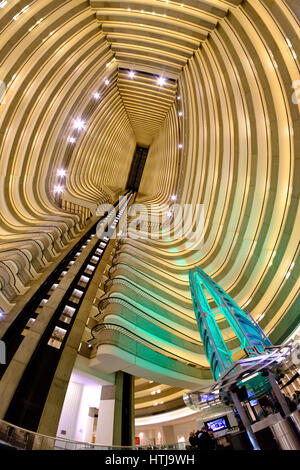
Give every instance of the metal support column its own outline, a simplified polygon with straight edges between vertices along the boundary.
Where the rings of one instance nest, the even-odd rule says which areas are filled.
[[[268,371],[268,378],[275,395],[285,416],[287,416],[291,414],[291,412],[283,395],[281,391],[277,382],[276,381],[272,372]]]
[[[236,392],[231,391],[231,395],[235,406],[238,412],[244,426],[248,435],[250,441],[252,445],[254,450],[261,450],[257,441],[254,433],[252,430],[250,422],[242,405],[240,401]]]

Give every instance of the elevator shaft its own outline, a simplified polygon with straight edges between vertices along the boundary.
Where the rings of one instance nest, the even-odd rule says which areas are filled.
[[[18,383],[5,415],[5,420],[17,425],[33,431],[37,431],[50,388],[63,352],[82,303],[110,240],[108,236],[97,238],[96,233],[98,221],[81,241],[81,246],[75,254],[72,249],[73,259],[68,258],[68,270],[65,274],[69,279],[63,277],[53,290],[57,290],[46,304],[42,312],[35,316],[40,320],[39,327],[47,323],[40,335],[39,341],[35,344],[31,341],[27,346],[32,349],[32,353]],[[113,233],[123,212],[131,197],[124,196],[121,200],[115,216],[114,210],[102,218],[104,222],[102,226],[106,233]],[[32,320],[28,328],[29,332],[35,322],[33,313]],[[47,303],[56,306],[51,312]],[[48,311],[52,314],[47,318]]]

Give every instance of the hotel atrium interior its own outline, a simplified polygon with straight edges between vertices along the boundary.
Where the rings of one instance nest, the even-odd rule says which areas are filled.
[[[196,266],[214,280],[258,325],[273,345],[281,345],[292,338],[300,338],[299,265],[300,91],[300,1],[289,0],[0,0],[1,82],[0,127],[0,353],[0,442],[9,442],[10,429],[26,438],[30,448],[52,448],[70,442],[114,446],[179,446],[189,442],[189,433],[205,422],[205,411],[189,404],[190,392],[212,385],[213,377],[194,313],[189,274]],[[177,235],[175,211],[179,207],[190,207],[189,229]],[[300,388],[297,367],[283,376],[284,391],[291,396]],[[228,348],[235,351],[237,338],[229,324],[221,319],[218,323]],[[137,228],[138,236],[122,233],[122,223]],[[244,357],[240,349],[235,355],[235,361]],[[200,207],[202,216],[200,226],[196,215]],[[216,307],[211,297],[207,297],[211,309]],[[219,414],[227,414],[224,403]]]

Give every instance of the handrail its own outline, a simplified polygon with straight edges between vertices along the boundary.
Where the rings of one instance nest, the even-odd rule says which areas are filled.
[[[110,282],[112,286],[114,281],[114,285],[118,282],[121,284],[129,284],[131,288],[132,286],[136,289],[136,284],[135,284],[130,280],[120,276],[121,277],[116,277],[112,279],[107,279],[104,284],[105,288]],[[145,294],[152,298],[157,302],[158,299],[150,292],[140,287],[138,291],[143,293],[141,294]],[[169,304],[163,300],[159,298],[159,302],[165,306],[166,306],[166,310],[169,306]],[[177,308],[173,306],[172,305],[172,309],[181,313],[181,311]],[[188,317],[193,320],[194,320],[194,317]]]
[[[0,442],[4,443],[16,449],[29,450],[47,450],[51,447],[52,450],[63,450],[73,448],[75,451],[74,447],[78,450],[146,450],[154,446],[144,445],[125,446],[119,445],[106,445],[62,438],[54,436],[50,436],[32,431],[2,420],[0,420]],[[155,445],[155,448],[162,449],[177,449],[189,443],[174,443],[176,444]],[[64,447],[56,444],[58,443],[65,444]],[[31,436],[31,441],[29,438]]]
[[[114,256],[113,261],[112,259],[112,264],[108,272],[110,275],[111,270],[113,269],[117,269],[120,265],[124,265],[126,268],[130,268],[131,270],[136,272],[138,276],[139,275],[142,274],[143,276],[153,282],[153,278],[144,272],[139,271],[136,267],[131,265],[129,266],[125,263],[121,261],[117,262],[114,265],[113,262],[114,258],[122,254],[122,252]],[[155,280],[156,283],[163,288],[165,288],[166,284],[156,279]],[[183,299],[188,301],[191,300],[191,305],[192,307],[192,302],[191,298],[188,298],[181,294],[180,295]],[[178,295],[178,292],[172,288],[172,290],[168,285],[168,289],[173,293]],[[109,278],[113,280],[115,278]]]
[[[110,304],[115,300],[117,300],[119,304],[125,304],[124,306],[128,305],[138,311],[144,315],[138,314],[141,318],[149,319],[151,323],[157,322],[162,324],[163,326],[173,330],[177,333],[188,338],[190,342],[197,345],[202,346],[203,344],[201,340],[197,340],[182,332],[162,321],[154,317],[141,309],[135,305],[132,304],[127,300],[115,295],[111,295],[110,297],[101,298],[98,304],[98,311],[99,313],[95,315],[95,318],[104,313],[101,311],[102,305],[99,304],[105,303]],[[106,308],[106,305],[103,307]],[[177,336],[178,338],[181,336]]]
[[[114,330],[118,330],[126,336],[132,339],[138,339],[141,344],[146,342],[146,346],[150,345],[151,349],[160,351],[161,350],[167,352],[167,357],[178,360],[186,365],[194,366],[196,368],[202,370],[207,369],[199,364],[192,361],[185,360],[178,355],[170,352],[163,348],[147,340],[132,332],[124,326],[116,324],[111,322],[106,322],[108,323],[103,323],[96,325],[91,329],[91,333],[93,338],[88,341],[90,342],[97,339],[94,335],[94,332],[98,333],[106,329]]]

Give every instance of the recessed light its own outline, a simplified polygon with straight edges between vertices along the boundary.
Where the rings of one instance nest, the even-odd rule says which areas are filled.
[[[75,129],[80,130],[84,129],[86,124],[84,121],[79,118],[77,118],[74,122],[74,127]]]
[[[165,84],[166,80],[164,77],[160,76],[159,78],[158,76],[157,83],[159,86],[163,86]]]
[[[59,194],[63,192],[63,186],[57,185],[55,186],[54,187],[54,192]]]

